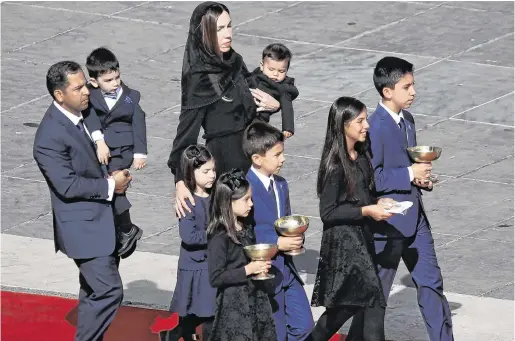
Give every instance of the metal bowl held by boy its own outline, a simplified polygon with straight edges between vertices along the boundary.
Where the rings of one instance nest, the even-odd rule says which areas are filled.
[[[293,216],[287,216],[277,219],[274,224],[277,232],[281,235],[287,237],[293,237],[300,236],[305,233],[305,232],[309,226],[309,218],[305,216],[297,215]],[[304,247],[294,250],[283,252],[287,255],[293,256],[303,254],[305,251]]]
[[[437,160],[441,156],[442,148],[431,146],[416,146],[414,147],[410,147],[406,149],[411,159],[415,162],[425,163],[430,162]]]
[[[278,251],[278,246],[274,244],[255,244],[253,245],[249,245],[244,247],[244,251],[249,258],[253,261],[269,261],[275,256]],[[262,280],[271,279],[275,277],[273,274],[265,273],[261,273],[251,277],[252,279],[257,280]]]

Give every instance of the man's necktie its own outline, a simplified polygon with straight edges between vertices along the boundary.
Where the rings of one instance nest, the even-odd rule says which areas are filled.
[[[93,149],[93,150],[96,155],[96,146],[87,133],[85,127],[83,123],[83,119],[80,119],[79,123],[77,125],[78,128],[85,140],[85,142],[89,144]],[[107,178],[108,177],[108,173],[106,165],[100,164],[103,175]]]

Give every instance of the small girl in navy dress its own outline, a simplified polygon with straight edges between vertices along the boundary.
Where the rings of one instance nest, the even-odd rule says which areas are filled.
[[[182,239],[178,264],[177,282],[170,307],[170,312],[177,312],[179,316],[179,325],[171,331],[161,332],[161,341],[178,341],[181,337],[186,341],[195,339],[195,330],[198,325],[203,324],[202,331],[204,341],[209,336],[216,305],[216,290],[210,284],[209,280],[207,256],[207,233],[209,201],[209,191],[214,184],[216,177],[214,160],[208,149],[201,145],[192,145],[185,149],[182,156],[181,164],[183,168],[184,180],[190,191],[194,194],[196,205],[194,206],[188,201],[191,212],[179,220],[179,232]]]

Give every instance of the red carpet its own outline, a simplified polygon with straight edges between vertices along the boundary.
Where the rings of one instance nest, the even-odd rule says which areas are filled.
[[[1,341],[27,341],[31,340],[46,341],[73,341],[77,317],[77,300],[50,296],[1,291]],[[113,323],[104,337],[104,341],[125,341],[129,340],[148,341],[159,341],[159,331],[174,328],[178,320],[177,315],[165,311],[130,307],[121,307]],[[344,337],[335,336],[330,341],[344,341]]]

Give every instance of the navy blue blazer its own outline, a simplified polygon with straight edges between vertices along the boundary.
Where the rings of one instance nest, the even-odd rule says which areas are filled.
[[[56,252],[60,250],[70,258],[81,259],[99,257],[111,255],[114,251],[115,245],[115,231],[114,220],[111,203],[107,201],[108,195],[108,182],[97,159],[93,144],[84,133],[52,103],[45,114],[36,132],[33,148],[33,156],[49,187],[53,214],[54,239]]]
[[[123,91],[120,97],[110,111],[100,89],[96,88],[90,87],[90,96],[89,107],[84,113],[84,120],[90,132],[101,130],[104,135],[104,139],[107,145],[112,149],[116,149],[123,146],[133,146],[133,153],[147,154],[146,122],[145,117],[145,113],[141,108],[139,104],[141,94],[137,91],[129,88],[123,82],[121,84]]]
[[[179,219],[179,232],[181,240],[181,245],[178,265],[179,269],[192,270],[208,269],[207,254],[207,231],[208,219],[209,197],[205,198],[194,195],[196,204],[194,207],[189,201],[186,201],[192,212],[186,212],[186,216]]]
[[[249,218],[254,228],[256,239],[256,243],[264,243],[277,244],[279,235],[275,229],[274,224],[277,219],[276,213],[276,209],[268,191],[251,168],[247,174],[247,178],[251,186],[252,190],[253,209]],[[294,263],[292,257],[279,251],[273,260],[272,264],[276,269],[276,276],[274,280],[276,294],[280,291],[283,285],[285,278],[284,274],[289,270],[297,277],[300,283],[304,284],[297,271]],[[284,216],[291,215],[288,184],[286,180],[278,175],[274,175],[276,189],[280,203],[280,209],[279,216]]]
[[[405,216],[397,214],[386,221],[392,225],[405,237],[409,237],[415,235],[418,215],[423,213],[422,198],[421,190],[410,181],[408,167],[413,164],[405,148],[417,145],[414,118],[408,111],[403,111],[407,134],[407,145],[405,145],[405,139],[401,130],[389,113],[379,104],[369,118],[369,134],[371,142],[372,160],[374,171],[376,189],[378,197],[387,197],[399,201],[410,201],[414,203]]]

